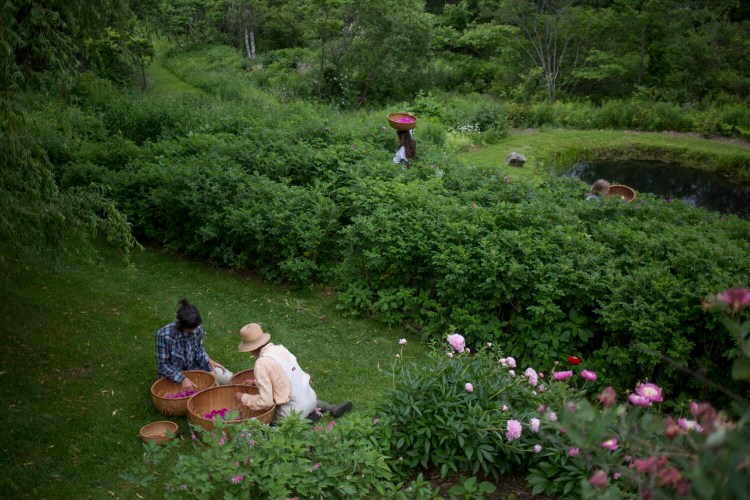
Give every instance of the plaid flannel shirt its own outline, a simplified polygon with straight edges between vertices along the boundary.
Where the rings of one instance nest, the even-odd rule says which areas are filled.
[[[182,333],[175,321],[158,330],[156,337],[156,356],[158,377],[166,377],[175,382],[180,383],[184,380],[183,370],[198,370],[211,371],[208,354],[204,350],[202,343],[203,332],[202,325],[198,326],[191,335]]]

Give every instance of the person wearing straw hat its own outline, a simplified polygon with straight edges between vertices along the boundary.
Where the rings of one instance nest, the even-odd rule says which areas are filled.
[[[202,344],[203,334],[202,321],[198,308],[184,298],[179,301],[180,306],[176,313],[175,321],[166,325],[156,332],[156,351],[157,371],[158,377],[166,377],[176,383],[180,383],[184,391],[193,391],[198,390],[197,385],[182,372],[186,370],[201,370],[214,373],[219,384],[225,385],[229,383],[232,373],[219,363],[211,359],[206,352]]]
[[[256,359],[254,367],[254,382],[247,382],[258,387],[259,394],[255,395],[238,392],[234,395],[238,401],[254,410],[261,410],[269,408],[275,403],[276,407],[274,423],[296,411],[302,418],[317,421],[325,410],[335,417],[341,416],[352,408],[352,403],[348,401],[335,406],[319,400],[310,383],[310,376],[299,367],[296,357],[283,346],[273,344],[269,333],[263,331],[259,324],[253,323],[244,326],[240,331],[242,341],[237,348],[241,352],[250,352]]]

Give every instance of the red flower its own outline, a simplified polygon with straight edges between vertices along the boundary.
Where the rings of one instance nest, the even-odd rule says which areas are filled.
[[[581,360],[580,358],[570,355],[572,356],[568,356],[567,360],[569,364],[576,365],[580,364]]]

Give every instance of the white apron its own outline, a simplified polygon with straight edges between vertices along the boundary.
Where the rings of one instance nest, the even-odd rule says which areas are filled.
[[[283,369],[291,383],[292,394],[291,401],[277,406],[275,414],[275,421],[290,415],[294,410],[301,413],[300,418],[304,418],[315,410],[317,403],[317,398],[316,394],[310,385],[310,376],[301,369],[298,364],[295,356],[287,350],[291,362],[287,362],[282,358],[271,353],[263,353],[260,357],[268,357],[276,361]]]

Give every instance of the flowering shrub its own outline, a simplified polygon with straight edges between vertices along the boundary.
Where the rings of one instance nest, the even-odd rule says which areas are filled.
[[[555,416],[539,414],[540,405],[553,400],[555,391],[548,391],[544,386],[544,378],[532,368],[527,369],[525,375],[515,375],[516,360],[511,357],[500,357],[490,345],[472,353],[461,334],[453,334],[447,337],[449,352],[433,351],[425,364],[404,366],[394,379],[395,387],[387,392],[386,401],[379,407],[380,421],[384,427],[384,435],[390,447],[390,454],[396,459],[394,466],[404,470],[434,466],[444,476],[468,471],[497,477],[517,469],[526,464],[526,456],[542,450],[538,434]]]

